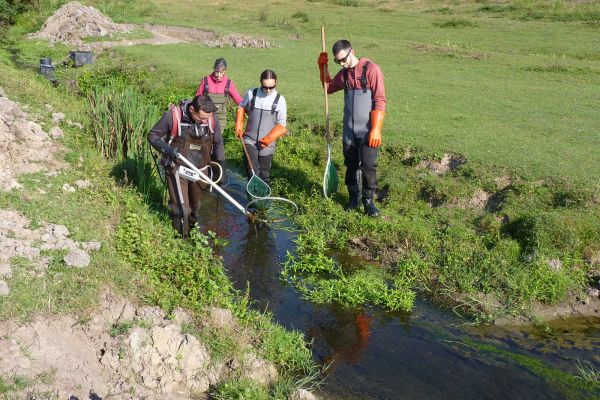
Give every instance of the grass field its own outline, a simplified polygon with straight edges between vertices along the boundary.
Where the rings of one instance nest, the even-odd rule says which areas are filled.
[[[594,182],[600,170],[593,156],[600,146],[600,121],[597,117],[600,101],[597,95],[600,79],[600,37],[595,19],[600,11],[599,4],[581,4],[582,15],[569,22],[568,2],[555,2],[556,13],[540,19],[525,19],[507,3],[455,2],[413,2],[407,3],[350,1],[310,2],[275,1],[248,4],[235,2],[197,2],[195,7],[154,0],[152,6],[140,10],[120,7],[117,1],[103,6],[115,19],[171,24],[213,29],[219,32],[239,32],[265,37],[279,46],[271,49],[210,49],[197,45],[127,48],[118,50],[161,68],[165,83],[193,85],[202,76],[209,72],[216,57],[225,56],[230,64],[229,73],[241,90],[256,84],[262,69],[272,68],[279,74],[279,90],[286,95],[295,127],[324,119],[321,87],[317,77],[316,58],[320,49],[320,26],[325,23],[328,48],[339,38],[349,38],[359,56],[372,58],[385,72],[388,106],[383,134],[385,145],[408,145],[421,147],[433,152],[455,152],[479,164],[504,166],[526,177],[564,176],[579,182]],[[331,96],[333,120],[341,119],[342,95]],[[337,66],[330,64],[333,73]]]

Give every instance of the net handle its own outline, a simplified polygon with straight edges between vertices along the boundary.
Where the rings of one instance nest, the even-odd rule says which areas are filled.
[[[245,142],[244,142],[243,138],[240,138],[244,152],[246,156],[247,161],[250,166],[251,172],[252,170],[253,175],[256,175],[255,172],[253,165],[249,156],[248,153]]]
[[[177,153],[177,158],[187,165],[191,169],[197,173],[198,173],[201,178],[209,184],[229,201],[239,210],[249,217],[252,218],[254,216],[245,209],[248,208],[243,206],[234,199],[200,170],[193,165],[189,160],[179,153]]]
[[[331,142],[330,129],[330,118],[329,114],[328,93],[327,70],[327,66],[325,63],[322,67],[324,80],[323,84],[325,104],[325,115],[326,113],[325,130],[326,138],[327,142]],[[326,52],[325,33],[325,28],[322,24],[321,30],[322,52]]]

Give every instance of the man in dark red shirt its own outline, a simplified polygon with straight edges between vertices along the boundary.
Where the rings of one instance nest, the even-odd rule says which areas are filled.
[[[362,179],[362,200],[364,208],[366,214],[373,217],[379,216],[379,211],[375,205],[373,199],[377,187],[376,176],[377,157],[381,141],[381,130],[385,113],[386,101],[383,75],[379,66],[367,58],[357,58],[350,42],[346,40],[339,40],[334,45],[332,51],[335,63],[341,65],[342,69],[331,79],[328,72],[328,53],[321,52],[318,61],[321,82],[328,85],[327,92],[332,93],[344,89],[343,148],[346,169],[345,182],[349,192],[349,200],[346,206],[349,210],[358,208],[361,196],[360,176]]]

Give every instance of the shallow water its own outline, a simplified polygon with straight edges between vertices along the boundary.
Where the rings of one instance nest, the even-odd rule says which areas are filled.
[[[526,327],[510,329],[492,326],[472,326],[446,310],[442,310],[421,299],[410,314],[380,312],[368,307],[360,310],[350,310],[333,306],[318,306],[302,300],[294,289],[281,284],[279,272],[287,251],[294,251],[294,235],[288,227],[282,225],[257,227],[248,223],[246,217],[220,196],[204,197],[202,211],[203,229],[213,231],[229,242],[222,254],[229,275],[238,289],[244,290],[248,287],[256,308],[269,310],[281,325],[304,332],[308,340],[313,340],[313,355],[319,363],[329,365],[324,383],[317,393],[320,398],[332,400],[365,399],[546,399],[599,398],[562,385],[550,375],[553,367],[572,373],[577,373],[577,362],[587,362],[600,371],[600,318],[563,320],[551,323],[545,328]],[[242,204],[246,203],[244,181],[240,175],[230,172],[230,185],[225,189]],[[537,364],[547,367],[550,373],[540,373]]]

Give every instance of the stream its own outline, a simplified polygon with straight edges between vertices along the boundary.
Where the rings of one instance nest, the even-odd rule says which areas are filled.
[[[271,312],[275,320],[287,328],[303,331],[307,340],[313,340],[313,356],[318,363],[329,366],[324,374],[324,382],[315,393],[324,400],[381,399],[547,399],[600,398],[600,393],[590,394],[562,384],[556,376],[566,372],[577,374],[579,365],[588,365],[600,371],[600,318],[575,318],[547,323],[544,327],[527,326],[511,329],[494,326],[476,326],[446,310],[438,308],[424,299],[419,299],[411,313],[389,313],[368,307],[358,310],[349,310],[341,307],[316,305],[302,299],[296,291],[279,280],[279,271],[288,251],[294,253],[294,233],[289,227],[278,225],[257,227],[248,223],[247,219],[221,196],[204,195],[201,218],[204,232],[210,230],[229,242],[222,252],[225,267],[236,288],[243,291],[249,288],[254,307]],[[246,204],[245,179],[238,173],[230,171],[227,192],[242,204]]]

